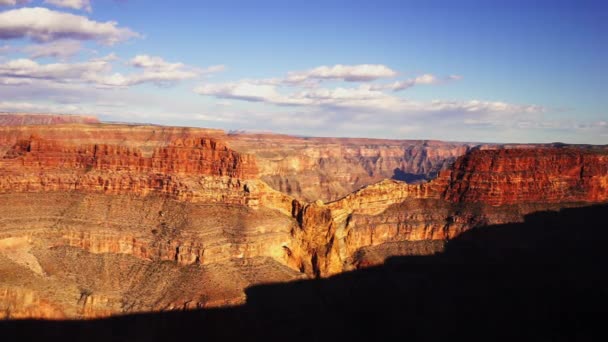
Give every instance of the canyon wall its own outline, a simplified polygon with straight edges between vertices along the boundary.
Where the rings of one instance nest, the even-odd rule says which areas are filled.
[[[227,136],[227,143],[237,150],[254,155],[257,160],[261,179],[275,189],[304,202],[310,202],[320,199],[326,202],[338,199],[362,187],[386,179],[393,179],[410,182],[421,182],[434,178],[440,170],[447,168],[456,158],[466,153],[469,149],[478,144],[466,143],[456,143],[426,140],[398,140],[339,138],[302,138],[282,135],[262,134],[232,134]]]
[[[387,180],[368,186],[341,199],[325,204],[321,200],[304,207],[298,218],[302,228],[296,235],[298,250],[292,253],[304,269],[317,275],[324,276],[341,272],[371,262],[361,259],[361,252],[373,250],[372,246],[382,246],[376,255],[415,254],[420,245],[410,244],[412,250],[395,245],[388,249],[386,243],[421,241],[443,241],[451,239],[467,230],[481,226],[521,221],[524,215],[532,212],[608,201],[608,148],[568,148],[538,147],[533,149],[502,149],[476,149],[458,159],[450,169],[441,172],[438,178],[426,183],[410,184],[391,180]],[[439,250],[435,242],[432,251]]]
[[[522,221],[524,214],[608,201],[608,149],[604,147],[519,145],[503,146],[436,142],[359,139],[303,138],[276,135],[230,134],[210,129],[114,124],[55,124],[50,125],[0,127],[0,273],[11,276],[0,278],[0,318],[86,318],[133,312],[200,308],[244,303],[246,287],[256,284],[325,276],[380,263],[394,255],[425,255],[442,252],[446,242],[468,230],[493,224]]]
[[[297,279],[306,275],[289,267],[284,246],[291,242],[291,233],[297,223],[292,216],[293,199],[272,189],[259,180],[255,157],[229,149],[221,139],[222,131],[158,126],[56,124],[47,126],[0,127],[0,273],[12,275],[0,280],[0,311],[5,318],[37,317],[42,318],[87,318],[127,312],[150,311],[219,306],[241,303],[245,300],[244,289],[256,283]]]
[[[479,150],[459,159],[451,169],[442,174],[439,178],[448,178],[449,185],[445,195],[446,199],[455,202],[481,202],[491,205],[515,204],[526,202],[598,202],[608,200],[608,157],[605,149],[548,148],[532,149],[518,149]]]

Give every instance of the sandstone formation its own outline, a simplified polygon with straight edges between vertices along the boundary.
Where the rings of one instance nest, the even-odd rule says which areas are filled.
[[[526,202],[599,202],[608,200],[608,157],[605,150],[585,150],[570,148],[548,148],[544,149],[513,149],[481,150],[459,159],[450,170],[445,172],[440,178],[449,178],[449,186],[445,195],[446,199],[455,202],[480,202],[491,205],[516,204]]]
[[[518,222],[528,213],[608,201],[608,149],[603,147],[573,146],[485,146],[427,141],[400,141],[357,139],[300,138],[277,135],[227,134],[218,130],[138,125],[70,124],[0,127],[0,274],[10,275],[0,278],[0,318],[91,318],[123,313],[183,309],[231,305],[246,302],[244,288],[256,284],[332,275],[348,270],[379,264],[393,255],[425,255],[442,252],[445,242],[472,228],[501,223]]]

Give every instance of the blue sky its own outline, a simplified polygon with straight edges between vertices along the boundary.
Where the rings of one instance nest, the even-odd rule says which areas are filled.
[[[608,117],[606,89],[608,78],[608,6],[601,1],[421,1],[243,1],[43,0],[0,0],[0,111],[55,112],[95,114],[106,120],[223,128],[227,130],[270,131],[301,135],[500,142],[533,142],[608,143]]]

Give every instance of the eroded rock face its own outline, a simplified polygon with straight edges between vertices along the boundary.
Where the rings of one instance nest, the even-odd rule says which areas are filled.
[[[41,139],[33,136],[28,139],[18,141],[3,157],[5,163],[12,161],[20,167],[27,168],[53,169],[59,168],[80,170],[126,171],[144,173],[181,174],[192,175],[225,176],[245,179],[257,177],[257,170],[254,159],[250,156],[240,154],[227,148],[223,143],[214,139],[204,138],[196,138],[178,139],[171,141],[167,147],[155,148],[150,157],[145,157],[139,149],[118,145],[97,144],[93,145],[77,145],[58,141]]]
[[[339,200],[325,204],[317,202],[304,207],[299,218],[302,229],[295,234],[302,249],[292,254],[304,259],[299,261],[303,269],[309,269],[321,276],[334,274],[368,262],[357,259],[357,252],[362,249],[400,241],[426,241],[450,239],[473,227],[520,221],[525,214],[541,210],[552,210],[581,204],[608,201],[608,150],[602,149],[564,148],[498,149],[477,149],[459,158],[451,168],[442,172],[437,179],[426,183],[412,185],[401,182],[387,180],[364,188]]]
[[[474,148],[470,145],[421,141],[394,141],[355,139],[313,139],[260,135],[228,135],[216,130],[152,126],[59,124],[50,126],[0,127],[0,274],[11,276],[0,278],[0,316],[12,318],[90,318],[130,312],[188,309],[239,304],[246,300],[244,289],[255,284],[324,276],[381,263],[392,255],[424,255],[441,252],[446,241],[471,228],[500,223],[519,222],[526,213],[608,201],[608,150],[600,148],[523,146]],[[392,178],[415,177],[408,183]],[[438,173],[438,177],[427,182],[422,179]]]
[[[447,168],[458,157],[464,154],[476,144],[466,143],[453,143],[423,140],[394,140],[339,138],[301,138],[281,135],[261,134],[234,134],[227,137],[228,144],[237,150],[249,153],[255,156],[257,160],[261,179],[275,189],[304,202],[312,202],[319,199],[326,202],[336,200],[360,188],[385,179],[394,179],[414,183],[434,178],[440,170]]]
[[[257,179],[255,158],[228,148],[221,140],[221,132],[207,130],[168,128],[149,126],[100,125],[76,126],[55,125],[0,128],[0,145],[0,273],[13,275],[0,280],[0,288],[22,288],[30,292],[26,295],[12,293],[0,297],[0,309],[6,308],[6,317],[73,318],[100,317],[118,313],[195,308],[243,303],[245,287],[262,282],[298,279],[306,275],[288,267],[285,246],[289,244],[296,220],[292,217],[293,199],[275,191]]]
[[[600,202],[608,199],[608,155],[603,151],[568,148],[548,148],[544,149],[514,149],[480,150],[458,159],[452,168],[440,177],[448,179],[449,185],[445,195],[446,200],[456,202],[480,202],[492,205],[514,204],[528,202]]]
[[[176,139],[170,142],[168,146],[154,149],[150,157],[145,157],[139,149],[125,146],[100,144],[82,145],[71,144],[61,141],[40,139],[33,136],[25,140],[18,140],[4,155],[0,161],[0,192],[77,191],[91,191],[109,194],[136,194],[142,196],[152,193],[159,192],[180,200],[217,202],[227,204],[246,204],[248,199],[243,188],[244,180],[255,178],[257,171],[255,161],[251,156],[243,155],[229,149],[220,142],[213,139],[203,138]]]

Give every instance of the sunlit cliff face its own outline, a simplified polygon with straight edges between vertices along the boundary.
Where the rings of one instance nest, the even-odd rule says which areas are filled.
[[[608,150],[599,147],[491,146],[421,141],[399,141],[359,139],[307,139],[275,135],[225,134],[221,131],[157,126],[111,125],[79,122],[66,124],[0,127],[0,273],[5,275],[0,280],[0,318],[88,318],[124,313],[224,306],[245,302],[244,288],[256,284],[326,276],[381,263],[391,255],[426,255],[442,251],[445,242],[476,226],[521,221],[525,213],[608,201]]]

